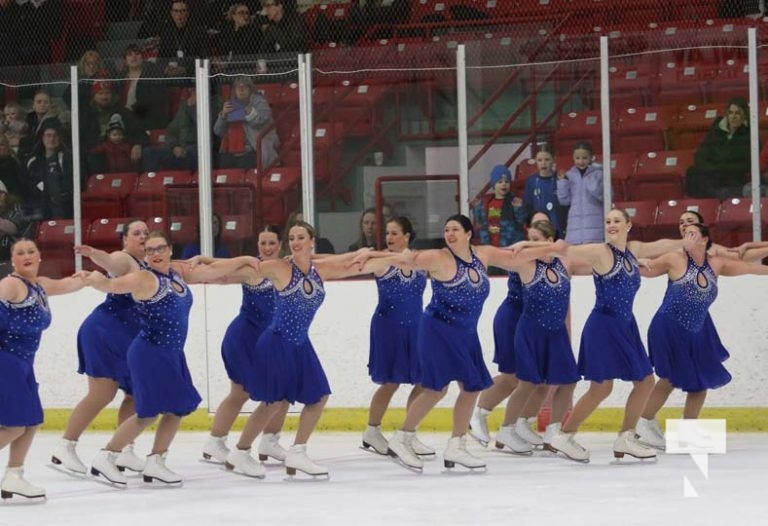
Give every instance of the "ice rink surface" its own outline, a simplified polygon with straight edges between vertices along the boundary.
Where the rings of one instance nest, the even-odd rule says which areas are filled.
[[[90,480],[70,477],[47,467],[59,435],[41,432],[36,438],[26,465],[26,479],[47,489],[47,503],[34,505],[17,496],[0,504],[0,525],[4,526],[223,525],[360,525],[379,524],[600,525],[765,524],[768,507],[768,434],[728,434],[727,454],[708,456],[708,478],[688,455],[659,455],[658,462],[613,461],[611,446],[615,435],[604,433],[579,433],[578,440],[592,452],[590,464],[580,464],[541,452],[523,458],[471,444],[472,450],[485,458],[489,469],[483,474],[443,469],[441,453],[447,439],[447,434],[423,434],[422,440],[438,449],[437,459],[426,462],[423,474],[410,473],[389,459],[360,450],[360,433],[316,433],[309,442],[309,456],[330,468],[329,481],[290,480],[281,465],[269,464],[266,479],[258,480],[226,472],[221,466],[199,461],[205,433],[179,433],[168,458],[168,466],[185,478],[182,488],[156,488],[144,484],[138,475],[130,477],[128,489],[115,489]],[[108,440],[108,434],[87,433],[77,448],[86,465]],[[147,453],[152,437],[146,433],[136,442],[137,453]],[[686,477],[699,498],[684,498],[684,481]],[[291,435],[281,437],[283,445],[290,445]],[[7,449],[0,454],[3,465],[7,462]]]

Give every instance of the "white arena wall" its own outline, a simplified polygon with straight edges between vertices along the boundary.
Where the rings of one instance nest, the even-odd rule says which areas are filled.
[[[748,277],[720,278],[720,295],[711,310],[712,316],[731,357],[726,364],[734,379],[728,386],[712,392],[707,401],[708,407],[766,407],[768,401],[768,278]],[[311,328],[310,335],[328,376],[333,393],[327,406],[339,408],[366,407],[375,388],[369,381],[366,370],[370,318],[376,305],[376,288],[371,280],[330,282],[326,284],[326,299]],[[36,368],[44,408],[72,408],[86,391],[86,378],[76,373],[77,362],[76,337],[79,324],[102,299],[104,294],[88,289],[71,295],[50,298],[54,321],[45,333],[37,357]],[[194,299],[186,355],[194,381],[203,398],[202,408],[214,409],[228,390],[228,383],[220,357],[220,343],[227,325],[238,311],[241,297],[240,287],[235,285],[193,286]],[[506,278],[491,278],[491,292],[480,321],[480,335],[489,370],[494,374],[492,324],[494,312],[506,294]],[[583,324],[594,303],[594,290],[592,278],[573,279],[572,308],[572,339],[576,353]],[[635,312],[643,339],[651,319],[662,299],[666,284],[666,278],[645,279],[635,302]],[[604,407],[622,407],[628,386],[619,383]],[[392,406],[404,407],[407,392],[404,388],[396,396]],[[680,405],[683,399],[679,392],[670,401],[672,405]],[[453,401],[450,395],[440,404],[447,407]],[[577,395],[587,386],[581,383]],[[428,285],[424,302],[430,297]]]

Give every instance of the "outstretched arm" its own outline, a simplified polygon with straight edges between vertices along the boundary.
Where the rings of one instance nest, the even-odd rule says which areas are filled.
[[[97,265],[105,270],[113,276],[120,276],[132,271],[139,269],[133,258],[125,252],[121,251],[115,251],[110,253],[87,245],[78,245],[74,247],[75,253],[87,257]]]
[[[768,266],[760,264],[750,263],[742,261],[725,258],[716,257],[714,258],[710,258],[715,260],[717,264],[715,268],[718,273],[724,276],[757,275],[768,275]]]
[[[629,243],[630,249],[637,258],[656,258],[668,252],[679,250],[683,245],[683,239],[660,239],[652,242],[647,242],[633,241]]]
[[[75,292],[85,287],[87,282],[85,280],[89,273],[84,273],[69,277],[60,279],[53,279],[41,276],[37,279],[44,289],[47,295],[52,296],[65,294]]]
[[[676,253],[667,253],[659,257],[650,261],[645,265],[640,267],[640,271],[642,276],[650,278],[661,276],[669,273],[673,266]]]
[[[258,259],[252,256],[238,256],[240,257],[219,259],[209,264],[196,265],[192,267],[186,266],[187,269],[184,274],[184,279],[190,283],[209,283],[213,282],[224,283],[240,283],[250,280],[255,280],[259,278],[258,269],[260,263]]]

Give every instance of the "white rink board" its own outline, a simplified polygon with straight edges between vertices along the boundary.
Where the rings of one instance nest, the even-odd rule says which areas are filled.
[[[768,278],[748,277],[720,278],[720,295],[710,311],[724,343],[732,355],[726,365],[734,378],[731,384],[710,394],[707,401],[709,407],[736,407],[765,406],[768,395],[768,294]],[[332,282],[326,284],[327,297],[310,330],[310,336],[327,373],[333,393],[328,407],[367,407],[375,386],[369,382],[366,369],[369,335],[369,322],[376,303],[376,288],[372,280]],[[85,378],[75,373],[77,365],[76,336],[80,323],[103,298],[103,294],[89,289],[72,295],[50,298],[54,322],[44,334],[36,365],[44,408],[73,408],[85,392]],[[227,326],[239,309],[241,294],[239,286],[193,286],[194,301],[186,350],[187,358],[194,381],[204,399],[201,407],[215,407],[225,395],[229,386],[220,357],[220,344]],[[491,292],[480,321],[480,336],[489,370],[494,374],[492,325],[493,315],[506,293],[506,278],[492,278]],[[591,278],[575,278],[572,289],[572,340],[577,353],[582,326],[594,303],[594,288]],[[652,317],[661,302],[666,285],[666,278],[645,279],[635,302],[635,312],[643,339]],[[622,406],[629,387],[618,382],[614,392],[603,406],[608,407]],[[404,407],[407,389],[396,394],[393,405]],[[675,393],[670,401],[674,405],[682,402],[681,393]],[[453,397],[449,396],[440,404],[450,406]],[[587,386],[580,384],[577,395]],[[424,302],[430,297],[428,285]]]

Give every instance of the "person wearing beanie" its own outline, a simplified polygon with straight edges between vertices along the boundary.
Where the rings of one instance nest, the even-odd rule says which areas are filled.
[[[687,195],[691,197],[724,199],[730,197],[741,196],[744,185],[748,183],[751,166],[750,149],[749,110],[747,100],[742,97],[732,97],[726,107],[726,116],[715,119],[704,140],[694,154],[694,164],[687,170],[685,183]]]
[[[122,117],[119,113],[114,113],[110,117],[108,122],[104,141],[93,150],[94,158],[100,157],[97,163],[105,172],[113,173],[118,172],[138,172],[139,168],[138,163],[133,161],[131,155],[132,146],[125,139],[125,126]]]
[[[521,198],[514,196],[510,191],[512,176],[510,170],[504,165],[497,165],[492,170],[489,178],[490,192],[475,201],[472,211],[476,230],[481,244],[488,244],[501,247],[505,247],[523,239],[524,210]]]
[[[141,125],[130,111],[117,103],[112,84],[104,80],[98,80],[92,84],[91,89],[92,98],[89,104],[83,109],[81,117],[81,141],[87,153],[86,160],[86,173],[90,174],[111,171],[106,164],[103,153],[97,149],[103,144],[108,143],[108,126],[116,126],[115,114],[121,119],[123,134],[123,142],[129,146],[131,168],[127,171],[137,171],[143,155],[143,149],[149,142],[148,132]]]

